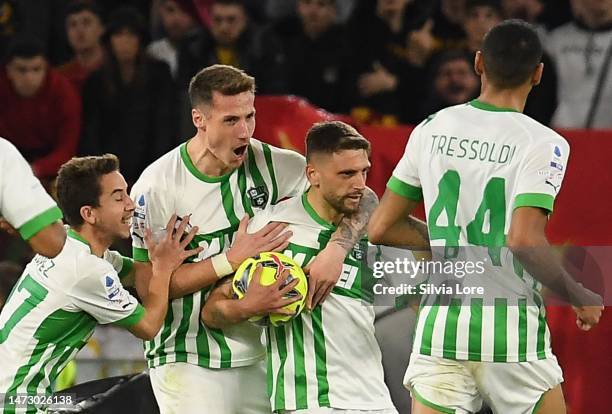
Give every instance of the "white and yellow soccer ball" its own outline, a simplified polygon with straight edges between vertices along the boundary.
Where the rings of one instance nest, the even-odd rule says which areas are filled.
[[[283,308],[292,311],[291,315],[273,313],[266,316],[258,316],[250,318],[249,321],[263,326],[271,325],[276,326],[284,324],[297,316],[304,309],[308,289],[307,278],[302,269],[294,260],[280,253],[274,252],[264,252],[255,257],[247,259],[242,263],[236,271],[232,283],[233,291],[238,299],[242,299],[244,296],[252,279],[258,264],[262,266],[262,270],[260,279],[260,283],[265,286],[273,284],[285,269],[289,269],[289,274],[284,285],[285,286],[297,278],[298,283],[292,290],[287,293],[285,297],[294,297],[301,295],[300,299]]]

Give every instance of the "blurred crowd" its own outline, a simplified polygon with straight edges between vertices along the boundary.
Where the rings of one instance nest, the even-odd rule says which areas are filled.
[[[0,135],[13,142],[31,164],[36,175],[49,185],[59,166],[73,155],[112,152],[124,161],[122,170],[128,182],[134,182],[142,170],[152,161],[193,133],[186,91],[190,79],[200,68],[215,63],[234,65],[255,76],[259,94],[295,94],[331,112],[350,114],[358,122],[394,125],[400,123],[415,124],[443,107],[468,101],[478,94],[481,82],[472,68],[474,55],[488,29],[505,18],[521,18],[536,25],[546,45],[544,81],[530,95],[525,112],[545,124],[563,128],[612,128],[612,78],[610,64],[612,52],[612,0],[139,0],[119,1],[65,0],[0,0],[0,51],[5,58],[0,77]]]

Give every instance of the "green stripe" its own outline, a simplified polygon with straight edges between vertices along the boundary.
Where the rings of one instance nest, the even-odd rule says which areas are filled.
[[[274,333],[276,341],[278,355],[280,359],[276,381],[276,386],[274,398],[274,410],[285,410],[285,400],[284,377],[285,366],[287,358],[287,350],[285,326],[274,327]]]
[[[54,385],[57,379],[57,378],[62,371],[70,360],[72,355],[75,350],[74,348],[71,348],[61,356],[58,361],[55,365],[50,372],[49,378]],[[54,392],[50,385],[46,390],[46,394],[51,394]]]
[[[456,359],[457,328],[459,315],[461,310],[461,299],[453,298],[450,303],[446,319],[444,335],[443,354],[443,358]]]
[[[229,181],[223,181],[220,186],[222,201],[226,216],[229,221],[231,227],[237,227],[239,224],[239,220],[236,215],[234,209],[234,200],[231,187]]]
[[[387,184],[387,188],[398,195],[415,201],[419,201],[423,199],[422,189],[419,187],[413,186],[402,181],[394,176],[391,176]]]
[[[148,250],[145,248],[141,248],[132,246],[132,255],[134,260],[140,262],[149,262]]]
[[[412,396],[420,403],[425,406],[432,409],[444,414],[454,414],[456,410],[452,409],[451,409],[441,406],[429,401],[424,398],[418,393],[414,387],[412,387],[410,391],[411,391]]]
[[[266,330],[267,337],[266,337],[267,365],[266,378],[267,376],[267,394],[270,399],[272,397],[273,387],[273,378],[272,355],[272,350],[271,346],[272,338],[272,333],[270,327],[267,327]]]
[[[507,362],[507,317],[508,307],[506,298],[496,298],[494,304],[494,353],[493,358],[494,362]]]
[[[310,203],[307,196],[308,192],[302,193],[302,204],[305,210],[312,219],[324,228],[328,230],[334,231],[336,230],[336,226],[322,218],[315,210]],[[325,247],[321,246],[321,250]],[[327,239],[329,240],[329,236]]]
[[[16,396],[16,392],[19,387],[22,386],[32,367],[36,365],[40,360],[48,345],[49,344],[44,344],[38,343],[34,349],[27,363],[19,368],[11,384],[7,390],[1,390],[5,393],[4,406],[4,414],[15,414],[16,406],[9,404],[9,396]]]
[[[318,402],[320,407],[330,407],[329,396],[329,386],[327,378],[326,355],[325,337],[322,322],[322,306],[317,306],[311,313],[315,352],[315,365],[317,378],[318,392]]]
[[[48,291],[45,287],[40,284],[29,275],[25,275],[20,281],[17,288],[18,291],[26,290],[30,295],[19,305],[0,330],[0,344],[4,343],[8,338],[10,333],[23,318],[36,307],[46,298]]]
[[[32,378],[28,384],[26,389],[27,395],[36,395],[38,387],[43,380],[47,379],[49,386],[55,379],[55,377],[46,378],[46,369],[49,363],[63,356],[65,351],[67,347],[60,344],[57,344],[50,355],[43,364],[38,371]],[[31,412],[35,414],[37,412],[35,406],[28,406],[27,414]],[[68,356],[70,353],[68,351]]]
[[[209,332],[212,337],[217,343],[220,349],[220,368],[231,368],[231,350],[227,344],[226,339],[224,335],[222,330],[218,329],[209,328]]]
[[[122,257],[122,266],[121,270],[118,274],[119,278],[122,278],[126,276],[132,271],[134,263],[133,259],[126,257]]]
[[[18,230],[21,236],[24,240],[28,240],[42,230],[51,224],[52,224],[59,220],[63,217],[61,210],[56,206],[54,206],[39,214],[25,223],[20,226]]]
[[[521,207],[537,207],[545,209],[551,212],[553,211],[554,197],[548,194],[534,193],[523,193],[525,194],[520,194],[515,197],[514,209]]]
[[[544,395],[545,394],[542,394],[536,403],[533,409],[532,414],[536,414],[540,407],[543,401]]]
[[[248,145],[248,166],[249,172],[251,176],[256,187],[263,186],[267,191],[267,187],[264,180],[262,175],[257,165],[253,149],[252,150],[252,145]]]
[[[253,217],[253,212],[249,198],[246,189],[246,176],[245,167],[243,163],[238,170],[238,182],[239,190],[242,195],[242,203],[244,210],[248,213],[250,217]]]
[[[520,112],[513,108],[511,108],[499,107],[492,104],[481,101],[475,99],[471,101],[468,104],[476,108],[487,111],[496,112]]]
[[[207,331],[203,323],[199,323],[198,331],[196,338],[196,343],[198,358],[198,365],[203,367],[210,368],[210,353],[208,339]],[[202,302],[206,292],[210,289],[207,288],[203,290],[202,289],[200,298]]]
[[[166,362],[166,342],[170,336],[171,332],[171,326],[173,319],[173,310],[172,305],[173,301],[169,303],[168,310],[164,323],[160,337],[160,342],[153,353],[155,355],[159,357],[159,365],[164,365]],[[174,299],[177,300],[183,300],[181,299]]]
[[[303,324],[302,317],[295,318],[291,325],[293,336],[294,372],[295,370],[295,391],[296,409],[298,410],[307,408],[307,385],[305,363],[305,355],[303,333]]]
[[[424,355],[431,355],[431,349],[434,327],[435,322],[439,309],[439,298],[436,298],[436,302],[432,305],[424,323],[423,333],[422,338],[420,353]]]
[[[262,143],[263,151],[266,162],[267,168],[271,178],[272,184],[272,204],[276,204],[278,197],[278,187],[275,174],[272,156],[270,148],[268,144]]]
[[[468,344],[468,359],[471,361],[481,361],[482,328],[482,321],[483,315],[482,311],[483,305],[483,299],[479,298],[475,298],[471,300],[470,307],[469,335]]]
[[[180,324],[176,332],[175,337],[175,346],[176,362],[187,362],[186,343],[186,336],[189,329],[190,323],[191,314],[193,309],[193,295],[189,295],[184,297],[183,296],[182,312],[182,316]]]
[[[534,300],[539,309],[538,321],[537,338],[536,350],[538,359],[546,359],[545,350],[545,341],[546,325],[545,310],[537,292],[534,295]]]
[[[141,304],[137,304],[133,312],[128,316],[113,323],[115,325],[123,327],[130,327],[136,324],[142,320],[145,316],[145,312],[144,308]]]
[[[518,326],[519,346],[518,350],[519,356],[519,362],[526,362],[527,346],[527,337],[528,333],[527,320],[527,308],[526,299],[519,299],[518,303],[519,317],[519,328]]]
[[[209,183],[216,183],[226,181],[229,177],[234,171],[234,170],[224,175],[214,177],[206,175],[199,171],[192,161],[188,153],[187,146],[189,141],[180,146],[180,154],[183,161],[186,167],[191,174],[200,180]]]

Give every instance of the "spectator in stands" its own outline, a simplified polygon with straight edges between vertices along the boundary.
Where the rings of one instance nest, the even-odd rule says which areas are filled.
[[[166,37],[153,42],[148,46],[147,51],[149,55],[167,63],[170,69],[172,76],[176,79],[178,72],[178,48],[181,42],[189,36],[194,34],[199,29],[198,20],[193,16],[197,16],[197,10],[191,0],[162,0],[158,2],[160,18]]]
[[[351,73],[349,81],[348,99],[353,105],[351,113],[358,120],[367,122],[378,121],[383,124],[392,125],[400,121],[413,123],[417,121],[418,103],[414,96],[423,96],[426,92],[426,70],[411,63],[407,46],[407,34],[423,25],[423,21],[414,2],[409,0],[377,0],[371,7],[369,1],[357,8],[349,26],[349,33],[351,44]],[[409,116],[403,117],[406,112]]]
[[[167,64],[149,57],[143,52],[146,41],[146,25],[143,18],[135,8],[126,7],[118,9],[110,15],[104,41],[108,57],[102,67],[90,76],[83,89],[84,131],[79,152],[83,154],[94,155],[111,152],[118,155],[120,159],[124,160],[122,172],[128,183],[133,183],[147,165],[177,144],[177,110],[175,89]]]
[[[258,80],[258,91],[263,94],[287,93],[286,72],[286,60],[281,43],[276,37],[271,30],[258,27],[250,21],[243,0],[215,0],[210,10],[211,22],[210,31],[203,32],[198,38],[181,48],[179,55],[179,76],[180,86],[186,89],[192,76],[202,68],[217,63],[234,66],[244,70],[253,75]]]
[[[474,70],[472,56],[462,51],[446,51],[439,55],[434,64],[434,68],[429,96],[424,100],[422,115],[422,119],[446,107],[465,103],[478,96],[480,89],[480,81]]]
[[[0,73],[0,135],[13,143],[30,163],[35,174],[47,187],[62,164],[71,158],[75,153],[80,133],[81,123],[81,103],[75,90],[68,80],[48,65],[41,43],[36,38],[20,36],[12,40],[7,49],[6,65]]]
[[[5,303],[13,288],[16,284],[23,270],[19,265],[13,262],[7,261],[2,261],[0,264],[0,310],[2,309]]]
[[[435,9],[432,17],[434,24],[432,34],[443,43],[443,48],[451,47],[460,41],[464,39],[465,35],[462,24],[465,17],[465,4],[466,0],[441,0]]]
[[[558,87],[559,104],[552,120],[553,126],[561,128],[612,128],[612,0],[572,0],[571,4],[575,20],[552,31],[546,43],[549,52],[555,62],[559,78]]]
[[[348,42],[344,27],[336,23],[336,0],[298,0],[296,5],[298,17],[291,17],[280,22],[275,27],[279,38],[283,40],[287,61],[289,93],[304,97],[314,104],[331,112],[339,112],[345,109],[342,101],[345,88],[345,67],[348,56],[347,52]]]
[[[58,69],[75,87],[80,93],[88,76],[102,65],[104,58],[104,51],[101,42],[101,38],[104,32],[104,27],[102,21],[101,13],[96,4],[91,1],[81,0],[70,4],[67,10],[65,22],[68,41],[74,53],[73,59],[62,65]]]
[[[266,17],[270,20],[283,20],[296,15],[296,7],[299,0],[268,0],[263,2],[265,5],[265,11]],[[335,0],[336,16],[336,21],[342,23],[346,23],[359,0]]]

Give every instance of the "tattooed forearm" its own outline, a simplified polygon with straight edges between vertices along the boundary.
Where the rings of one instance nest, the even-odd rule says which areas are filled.
[[[332,236],[330,241],[338,244],[348,252],[353,248],[353,247],[366,232],[368,222],[372,214],[378,205],[378,198],[375,192],[366,187],[360,202],[359,209],[356,213],[343,219],[337,229]]]
[[[407,225],[417,232],[420,237],[419,243],[411,247],[424,248],[429,248],[429,239],[428,228],[426,223],[411,216],[408,216],[406,219]]]

